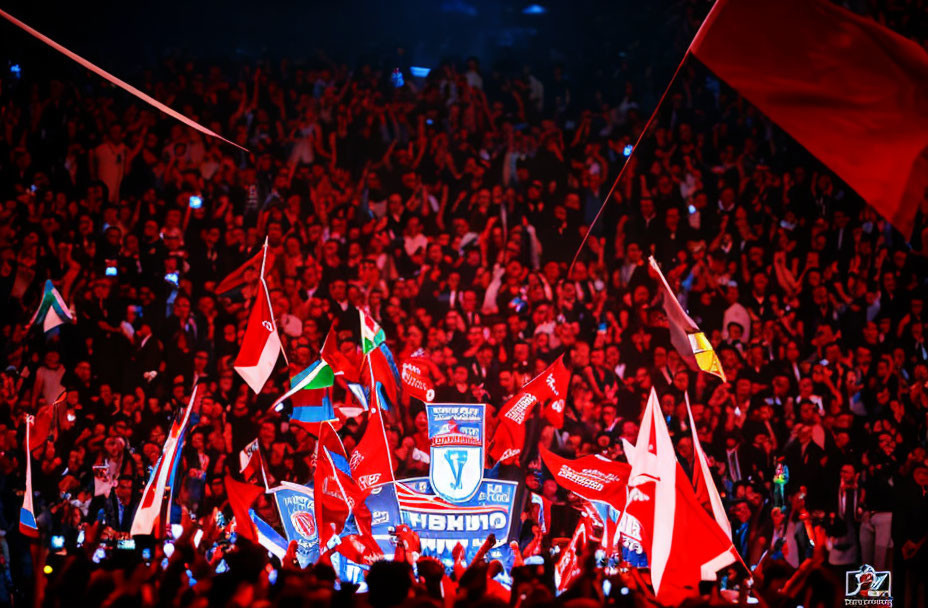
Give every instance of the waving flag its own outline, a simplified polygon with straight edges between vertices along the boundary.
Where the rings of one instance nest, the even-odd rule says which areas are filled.
[[[66,303],[51,281],[46,279],[42,298],[36,311],[31,318],[27,325],[27,331],[35,324],[41,323],[45,333],[61,325],[67,323],[72,324],[76,322],[75,314]]]
[[[272,554],[282,561],[286,554],[288,547],[288,541],[281,535],[269,524],[258,516],[254,510],[249,510],[248,513],[257,536],[258,543]]]
[[[692,440],[697,463],[693,471],[693,483],[696,495],[700,503],[709,506],[709,511],[729,539],[731,539],[731,525],[717,488],[714,482],[707,458],[699,439],[689,400],[688,393],[684,393],[687,409],[689,424],[692,434]]]
[[[268,489],[268,484],[262,456],[258,439],[255,439],[241,450],[239,455],[240,467],[240,472],[246,481],[250,481],[260,475],[266,490]]]
[[[261,269],[273,265],[274,258],[272,252],[265,253],[265,249],[263,248],[241,266],[233,271],[216,286],[215,293],[216,297],[226,296],[241,290],[246,286],[252,284],[260,278],[264,279],[266,272]],[[266,264],[265,259],[266,254],[270,259],[270,262]]]
[[[497,462],[504,461],[518,457],[524,448],[525,436],[525,422],[538,402],[545,406],[544,414],[549,423],[560,429],[563,424],[563,414],[570,381],[570,372],[564,364],[562,355],[543,372],[527,384],[504,405],[499,414],[500,421],[497,427],[489,453]]]
[[[653,388],[642,421],[635,449],[632,454],[626,512],[640,522],[642,543],[650,561],[652,585],[658,601],[666,605],[679,605],[687,598],[697,594],[699,580],[714,580],[718,570],[736,561],[737,556],[731,541],[698,502],[692,487],[678,463],[656,393]]]
[[[346,455],[344,446],[330,422],[322,422],[319,427],[318,436],[314,458],[315,464],[313,488],[315,519],[319,535],[320,547],[328,547],[331,539],[342,530],[351,510],[335,476],[335,467],[328,455],[334,453],[344,459]]]
[[[242,346],[234,363],[234,368],[256,394],[260,392],[273,371],[279,355],[283,352],[271,305],[270,295],[263,274],[264,264],[262,263],[259,281],[259,292],[256,296],[249,318]],[[267,244],[265,241],[264,252],[266,258]]]
[[[19,529],[22,534],[31,538],[38,538],[38,533],[37,524],[34,513],[32,480],[31,469],[30,428],[33,424],[35,419],[30,415],[26,416],[25,440],[26,478],[24,498],[20,513]]]
[[[434,401],[435,397],[434,383],[432,379],[433,364],[424,349],[420,348],[401,364],[401,383],[404,391],[413,397],[427,403]]]
[[[320,358],[327,362],[332,369],[335,376],[342,376],[347,383],[358,383],[360,378],[359,366],[340,350],[334,325],[330,327],[322,346],[320,353]],[[357,352],[356,347],[352,345],[351,349]]]
[[[618,510],[624,509],[626,488],[631,468],[628,464],[613,461],[598,455],[591,455],[572,460],[561,457],[542,447],[540,456],[556,482],[562,487],[589,501],[598,501],[606,503]]]
[[[134,517],[130,532],[131,536],[153,534],[160,536],[164,527],[161,517],[165,488],[179,458],[181,440],[188,423],[198,388],[195,384],[188,406],[181,411],[175,418],[170,431],[165,441],[162,453],[142,494],[142,498]]]
[[[359,310],[361,342],[362,351],[365,355],[369,353],[385,342],[385,335],[382,329],[376,321],[369,315]]]
[[[875,22],[825,0],[780,0],[769,2],[750,0],[724,0],[716,2],[689,49],[698,59],[816,156],[908,238],[928,183],[928,57],[923,47]]]
[[[719,377],[723,382],[727,381],[719,359],[707,337],[695,324],[680,304],[654,258],[649,257],[650,265],[656,273],[663,288],[663,306],[669,325],[669,329],[672,343],[683,360],[694,370],[701,370]]]
[[[362,491],[387,483],[395,481],[391,452],[386,434],[381,405],[384,400],[382,384],[378,382],[372,396],[366,429],[360,441],[351,455],[349,462],[351,475]]]
[[[559,594],[567,590],[571,584],[582,572],[580,557],[588,540],[589,524],[584,516],[578,523],[570,542],[565,549],[556,564],[554,573],[556,589]]]
[[[237,481],[227,474],[224,479],[224,483],[229,503],[236,521],[235,531],[238,536],[245,538],[255,543],[260,544],[258,528],[250,515],[251,506],[264,491],[260,487],[250,484]]]
[[[334,385],[334,373],[331,367],[324,360],[318,359],[296,375],[290,379],[291,388],[273,403],[272,408],[275,408],[284,401],[292,397],[299,391],[320,391],[330,388]]]

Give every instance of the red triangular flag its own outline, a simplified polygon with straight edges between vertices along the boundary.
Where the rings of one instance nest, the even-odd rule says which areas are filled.
[[[249,510],[260,495],[264,493],[263,489],[254,485],[237,481],[227,474],[224,481],[229,503],[236,520],[236,534],[258,544],[259,540],[256,527],[249,514]]]

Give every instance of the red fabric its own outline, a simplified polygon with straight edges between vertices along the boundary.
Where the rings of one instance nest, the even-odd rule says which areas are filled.
[[[540,451],[544,463],[560,486],[588,500],[593,500],[607,503],[620,512],[625,508],[626,487],[631,469],[627,463],[616,462],[596,456],[586,456],[574,460],[563,458],[542,447]]]
[[[249,317],[241,348],[234,362],[234,367],[252,367],[259,364],[266,344],[272,332],[276,331],[273,315],[269,303],[266,284],[261,281]]]
[[[236,531],[237,535],[248,539],[255,543],[259,542],[256,528],[248,512],[259,496],[264,493],[263,489],[254,485],[236,481],[230,476],[226,475],[224,482],[230,506],[236,519]]]
[[[334,326],[331,326],[326,336],[321,349],[320,356],[332,369],[336,376],[341,375],[346,381],[355,383],[359,382],[360,373],[356,364],[354,363],[340,350]]]
[[[563,427],[563,412],[569,386],[570,372],[564,364],[562,355],[542,373],[527,384],[504,405],[499,414],[500,421],[495,432],[489,454],[496,461],[513,459],[519,456],[524,447],[525,437],[525,422],[534,409],[536,403],[542,403],[544,407],[544,416],[548,422],[558,428]]]
[[[250,282],[256,281],[259,277],[264,253],[263,248],[241,266],[234,270],[215,287],[215,293],[218,296],[240,289]],[[272,267],[273,263],[273,255],[269,250],[266,264],[266,268]]]
[[[690,48],[694,55],[831,169],[906,236],[911,235],[914,215],[928,185],[928,54],[920,46],[869,19],[865,19],[824,0],[779,0],[771,3],[754,0],[718,0]]]
[[[364,434],[351,456],[349,463],[352,476],[363,492],[375,486],[394,481],[394,474],[391,456],[391,451],[388,444],[382,414],[381,403],[376,391],[372,391],[370,409],[367,425]]]

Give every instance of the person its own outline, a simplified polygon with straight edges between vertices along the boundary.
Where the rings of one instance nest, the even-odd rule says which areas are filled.
[[[131,529],[138,503],[134,490],[134,476],[121,474],[113,491],[105,500],[103,505],[98,512],[97,518],[110,533],[128,533]]]

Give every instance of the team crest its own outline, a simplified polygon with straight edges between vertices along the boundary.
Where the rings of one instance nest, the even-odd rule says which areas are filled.
[[[429,480],[434,493],[447,501],[458,503],[469,501],[477,492],[483,479],[485,457],[484,426],[485,404],[426,404],[430,449],[430,465]]]

